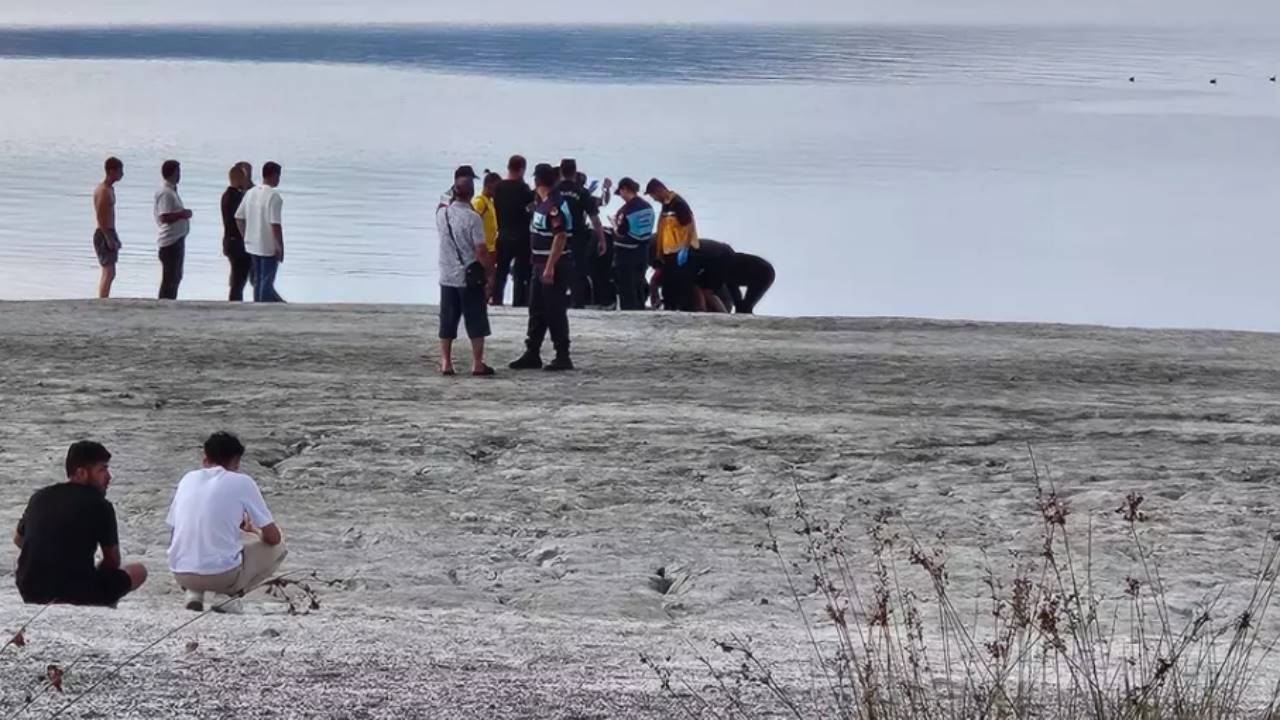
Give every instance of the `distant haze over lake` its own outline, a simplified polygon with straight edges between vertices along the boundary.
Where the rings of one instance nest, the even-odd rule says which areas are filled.
[[[163,159],[184,162],[183,197],[195,211],[182,298],[222,298],[226,281],[217,204],[231,162],[283,162],[288,259],[279,288],[295,301],[435,302],[436,242],[432,210],[459,163],[499,170],[513,151],[540,162],[575,156],[590,177],[661,177],[689,199],[704,234],[773,261],[779,280],[759,310],[772,314],[914,315],[957,318],[1280,329],[1280,291],[1275,290],[1280,103],[1280,34],[1266,27],[1036,26],[917,23],[886,26],[457,26],[0,28],[0,90],[8,111],[0,133],[0,298],[84,297],[94,285],[90,194],[109,153],[126,160],[126,178],[119,188],[119,231],[125,244],[116,289],[124,295],[154,296],[158,277],[151,203]],[[83,26],[102,18],[94,9],[74,18]],[[322,8],[296,19],[321,22]]]

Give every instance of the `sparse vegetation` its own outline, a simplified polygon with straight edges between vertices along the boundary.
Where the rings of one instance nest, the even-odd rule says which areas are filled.
[[[286,606],[288,615],[305,615],[320,609],[319,594],[314,587],[322,585],[330,587],[341,584],[344,580],[324,580],[315,571],[301,570],[279,575],[264,582],[265,594]],[[77,694],[72,694],[55,708],[45,708],[49,719],[65,716],[66,712],[83,700],[89,697],[103,685],[152,649],[235,600],[228,598],[165,632],[96,678],[80,678],[84,683]],[[47,695],[64,695],[64,682],[90,651],[86,651],[67,665],[47,664],[42,672],[32,671],[31,679],[21,694],[21,701],[12,707],[0,706],[0,719],[7,720],[23,716],[35,709]],[[39,608],[0,648],[0,654],[12,648],[24,648],[28,645],[27,632],[51,606],[47,605]],[[187,653],[194,652],[199,646],[193,640],[185,645]]]
[[[1067,502],[1035,472],[1039,529],[1039,553],[1021,556],[1002,573],[985,567],[981,588],[974,588],[980,610],[963,611],[972,598],[951,582],[945,544],[933,537],[926,541],[886,511],[873,515],[862,533],[850,517],[825,518],[808,506],[797,487],[792,521],[797,543],[768,523],[768,538],[758,548],[774,557],[808,639],[807,663],[771,661],[746,637],[737,635],[716,641],[713,648],[687,647],[700,670],[693,671],[669,658],[641,657],[687,718],[891,719],[896,718],[1034,718],[1114,720],[1280,718],[1280,682],[1267,668],[1278,639],[1262,636],[1280,572],[1280,537],[1266,537],[1255,548],[1258,560],[1247,595],[1227,597],[1223,585],[1190,610],[1173,605],[1146,527],[1149,519],[1144,498],[1133,494],[1118,500],[1113,517],[1129,541],[1133,572],[1127,577],[1096,577],[1092,526],[1081,532]]]

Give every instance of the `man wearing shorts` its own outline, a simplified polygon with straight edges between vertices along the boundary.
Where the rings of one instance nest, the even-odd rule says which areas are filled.
[[[115,278],[119,251],[122,246],[116,230],[115,213],[116,198],[113,186],[123,178],[123,162],[115,157],[109,157],[105,163],[105,178],[94,191],[93,200],[96,219],[96,228],[93,238],[93,246],[101,271],[98,289],[98,298],[108,298]]]
[[[22,598],[28,604],[61,604],[113,607],[127,594],[139,588],[146,581],[147,571],[141,563],[122,566],[114,506],[104,497],[111,479],[109,464],[111,454],[100,443],[80,440],[69,448],[65,463],[67,482],[43,488],[32,496],[16,529],[13,542],[21,549],[16,572],[16,584]],[[101,548],[102,560],[95,565],[95,554]]]
[[[482,219],[473,208],[472,202],[475,194],[474,180],[461,176],[455,182],[450,203],[436,211],[436,220],[439,242],[439,265],[441,298],[439,312],[439,335],[441,351],[441,374],[447,376],[455,376],[451,352],[460,322],[464,320],[472,351],[471,375],[481,377],[494,375],[495,371],[484,363],[485,338],[491,333],[487,311],[488,297],[487,289],[492,281],[495,262],[488,248]],[[488,281],[485,286],[470,286],[467,281],[467,267],[477,261],[485,268]]]

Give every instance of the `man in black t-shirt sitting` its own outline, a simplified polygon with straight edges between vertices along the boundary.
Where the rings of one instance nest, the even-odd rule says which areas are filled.
[[[67,482],[43,488],[32,496],[15,532],[14,543],[21,549],[16,574],[16,584],[24,601],[31,604],[61,603],[74,605],[114,607],[121,598],[140,587],[146,581],[147,571],[142,564],[121,565],[116,517],[113,506],[105,497],[111,478],[109,463],[111,455],[101,443],[81,441],[70,446],[66,459]],[[101,547],[102,559],[95,567],[95,553]]]

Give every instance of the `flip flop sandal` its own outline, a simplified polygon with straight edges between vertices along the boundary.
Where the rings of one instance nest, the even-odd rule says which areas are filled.
[[[472,375],[478,377],[490,377],[495,375],[496,371],[491,367],[487,365],[483,365],[481,370],[472,372]]]

